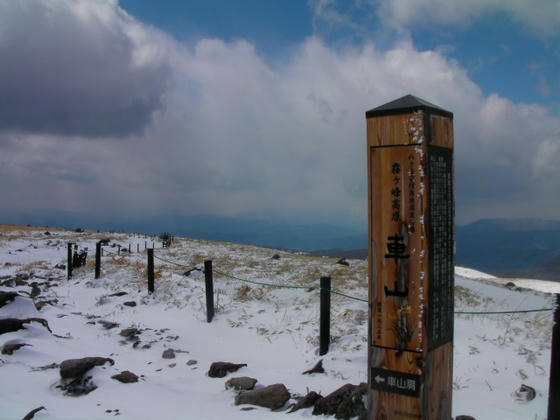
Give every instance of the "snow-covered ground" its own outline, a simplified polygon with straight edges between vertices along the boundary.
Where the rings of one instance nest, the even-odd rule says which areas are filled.
[[[347,267],[336,263],[337,259],[313,257],[257,247],[177,238],[170,249],[163,249],[156,239],[155,294],[147,293],[145,241],[150,245],[154,239],[142,235],[68,231],[12,227],[0,225],[0,290],[37,295],[32,298],[18,297],[0,309],[0,318],[45,318],[53,333],[37,322],[28,323],[26,329],[0,335],[0,347],[9,341],[29,344],[10,355],[0,355],[0,419],[19,419],[35,407],[46,407],[35,414],[35,419],[98,419],[116,416],[133,419],[222,419],[327,418],[312,416],[310,408],[289,414],[258,407],[247,412],[234,404],[235,391],[225,389],[224,382],[232,376],[249,376],[258,379],[258,385],[285,384],[292,396],[305,395],[309,389],[325,395],[347,383],[367,382],[367,262],[353,259]],[[456,314],[455,327],[453,415],[467,414],[479,419],[546,419],[552,311],[502,315]],[[500,280],[477,271],[456,267],[456,311],[473,312],[552,308],[552,295],[500,284]],[[68,397],[59,388],[59,368],[39,368],[86,356],[112,357],[116,364],[94,367],[90,372],[97,389],[81,397]],[[331,276],[333,289],[362,300],[332,294],[330,352],[319,357],[319,290],[319,277]],[[201,268],[206,259],[213,260],[216,315],[212,323],[206,323],[204,276],[199,270],[183,275],[191,267]],[[74,271],[73,279],[66,280],[66,270],[54,266],[66,263],[67,241],[89,248],[88,264]],[[134,252],[102,257],[102,278],[94,280],[94,243],[104,237]],[[249,365],[221,380],[206,376],[210,365],[217,360]],[[126,369],[141,377],[138,383],[123,384],[110,377]],[[536,398],[526,403],[515,393],[523,383],[536,389]],[[322,358],[325,374],[301,375]],[[138,328],[137,340],[128,340],[119,334],[125,328]],[[306,288],[276,288],[243,282],[239,279]],[[165,349],[175,349],[175,359],[161,358]],[[35,305],[42,301],[51,301],[38,310]],[[107,330],[107,321],[120,324]],[[109,296],[118,292],[127,292],[121,296]],[[137,306],[123,305],[133,300]]]

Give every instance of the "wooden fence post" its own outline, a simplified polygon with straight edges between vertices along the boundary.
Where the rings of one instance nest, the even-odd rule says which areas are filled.
[[[97,241],[96,245],[95,264],[95,279],[96,279],[100,278],[100,274],[101,256],[101,243]]]
[[[368,175],[369,251],[368,266],[369,288],[369,349],[368,356],[369,398],[370,404],[368,420],[389,419],[450,419],[452,411],[454,300],[454,223],[453,114],[413,95],[408,95],[366,112]]]
[[[147,254],[148,262],[147,260],[148,268],[148,292],[153,294],[154,290],[154,251],[152,247],[151,249],[147,249]]]
[[[71,277],[72,279],[72,263],[73,265],[72,256],[72,243],[69,242],[67,246],[67,277],[68,281]]]
[[[214,314],[214,303],[213,282],[212,261],[207,259],[204,263],[205,282],[206,294],[207,320],[208,324],[212,321]]]
[[[321,277],[320,282],[320,347],[319,354],[324,355],[328,352],[330,340],[330,301],[331,279],[330,277]]]
[[[560,294],[556,294],[556,305],[554,315],[554,321],[552,332],[551,358],[549,378],[548,414],[548,419],[551,420],[560,418],[560,349]]]

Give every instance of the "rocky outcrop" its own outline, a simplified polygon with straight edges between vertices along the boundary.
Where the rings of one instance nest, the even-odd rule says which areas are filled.
[[[313,411],[313,415],[319,415],[323,414],[332,415],[334,414],[337,419],[347,419],[358,416],[361,419],[366,419],[367,411],[364,405],[363,397],[367,392],[367,384],[363,383],[359,385],[346,384],[325,397],[318,400],[315,404]]]
[[[5,343],[2,348],[2,349],[1,353],[5,355],[12,355],[14,351],[18,350],[23,347],[25,346],[29,346],[29,344],[21,343]]]
[[[63,361],[60,365],[60,377],[63,379],[73,379],[80,378],[88,371],[92,368],[96,366],[102,366],[106,363],[111,363],[109,364],[114,365],[114,360],[109,358],[97,357],[86,357],[79,359],[70,359]]]
[[[323,397],[319,394],[314,391],[310,391],[308,394],[303,397],[299,398],[296,404],[292,405],[291,409],[287,412],[291,413],[303,408],[308,408],[313,406],[316,402],[318,400]]]
[[[235,372],[241,368],[247,366],[247,364],[236,364],[228,362],[216,362],[212,363],[208,372],[208,377],[219,378],[225,377],[229,373]]]
[[[7,318],[5,319],[0,319],[0,334],[2,334],[17,331],[25,328],[24,325],[32,322],[36,322],[41,324],[44,326],[52,333],[48,323],[45,319],[39,318],[15,319],[17,318]]]
[[[10,292],[0,291],[0,307],[4,306],[9,302],[13,301],[19,294],[15,292]]]
[[[283,407],[290,398],[290,394],[284,384],[275,384],[250,392],[242,393],[236,396],[235,401],[235,405],[247,404],[259,406],[268,408],[272,410],[277,410]]]

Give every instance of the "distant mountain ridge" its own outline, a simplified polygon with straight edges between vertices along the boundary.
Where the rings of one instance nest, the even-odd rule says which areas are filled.
[[[367,259],[367,228],[341,226],[303,221],[287,222],[248,216],[240,217],[228,217],[208,215],[188,216],[174,214],[136,217],[120,213],[110,217],[97,214],[62,212],[36,212],[12,214],[3,214],[0,210],[0,222],[5,223],[93,229],[154,234],[169,232],[177,236],[257,245],[266,247],[309,252],[313,254],[343,258]],[[560,256],[560,221],[533,219],[482,219],[465,226],[456,226],[456,264],[496,275],[530,277],[548,279],[556,278],[559,271],[557,260]]]
[[[537,267],[560,256],[560,221],[532,219],[519,219],[515,220],[497,219],[483,219],[468,225],[456,227],[456,240],[457,246],[456,263],[496,275],[509,275],[520,270],[527,274],[546,271]]]

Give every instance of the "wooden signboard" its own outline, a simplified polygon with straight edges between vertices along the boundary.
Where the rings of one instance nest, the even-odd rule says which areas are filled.
[[[414,96],[409,95],[366,112],[367,128],[369,208],[369,303],[370,307],[369,352],[370,419],[380,420],[441,419],[449,420],[451,416],[453,333],[454,240],[453,114]]]

